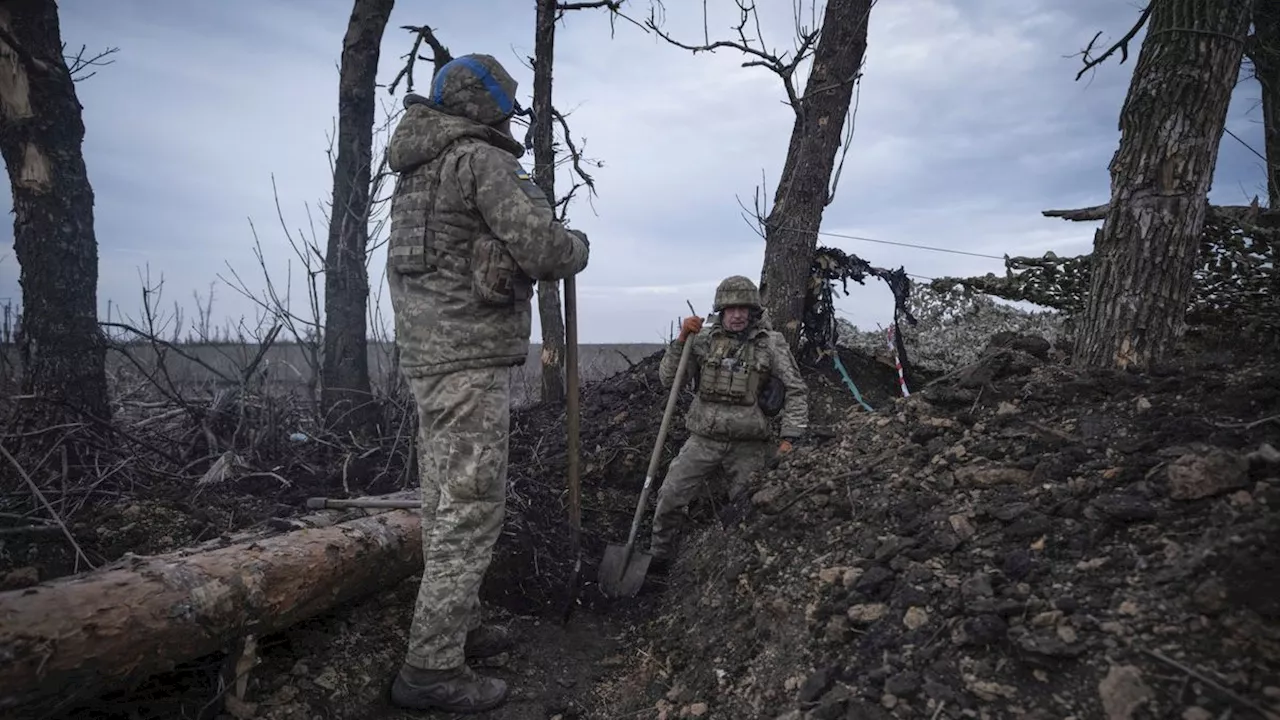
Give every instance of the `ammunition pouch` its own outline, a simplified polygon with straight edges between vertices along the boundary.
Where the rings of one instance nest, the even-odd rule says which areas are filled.
[[[534,282],[520,268],[504,244],[492,235],[482,234],[473,242],[470,266],[473,294],[482,304],[504,306],[529,300],[533,294]]]

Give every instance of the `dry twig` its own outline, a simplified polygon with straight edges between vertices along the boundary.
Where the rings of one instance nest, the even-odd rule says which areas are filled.
[[[1154,1],[1149,1],[1142,11],[1136,22],[1123,37],[1097,57],[1091,56],[1097,42],[1102,35],[1102,31],[1097,32],[1086,47],[1078,54],[1082,57],[1084,65],[1074,78],[1078,81],[1085,73],[1101,64],[1118,51],[1121,53],[1120,65],[1127,61],[1129,53],[1129,44],[1137,34],[1146,24],[1152,12]]]
[[[96,566],[89,560],[61,518],[38,486],[14,456],[0,443],[0,452],[22,478],[31,491],[46,510],[62,532],[72,547],[79,561],[83,561],[91,570]]]

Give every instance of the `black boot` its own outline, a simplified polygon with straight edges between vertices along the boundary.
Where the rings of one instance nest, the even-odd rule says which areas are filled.
[[[506,681],[480,675],[464,664],[457,668],[445,670],[429,670],[403,665],[393,683],[391,690],[391,702],[398,707],[419,710],[440,710],[464,714],[488,711],[504,703],[508,692]]]

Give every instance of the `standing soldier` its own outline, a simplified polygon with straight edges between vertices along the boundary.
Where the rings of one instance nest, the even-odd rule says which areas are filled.
[[[410,94],[388,149],[390,168],[399,175],[392,203],[387,269],[402,367],[418,409],[424,567],[405,660],[392,686],[392,702],[406,708],[478,713],[500,705],[508,694],[505,681],[476,674],[464,660],[500,653],[512,643],[504,630],[480,624],[478,592],[504,519],[510,413],[510,369],[526,362],[531,331],[531,300],[534,280],[558,280],[580,273],[589,262],[586,235],[563,228],[543,194],[516,160],[525,152],[510,132],[517,84],[493,56],[467,54],[444,65],[433,79],[429,98]]]
[[[723,280],[716,289],[713,310],[720,315],[713,324],[706,328],[701,317],[684,318],[679,336],[667,349],[658,370],[663,387],[671,388],[685,342],[693,342],[689,363],[697,378],[697,392],[685,419],[690,436],[672,463],[660,488],[652,525],[650,571],[659,576],[667,572],[681,511],[690,503],[704,480],[719,468],[730,474],[730,501],[736,501],[748,492],[750,475],[776,455],[790,452],[793,442],[807,431],[807,388],[783,334],[773,331],[762,310],[758,289],[749,278],[734,275]],[[771,440],[770,417],[781,409],[781,443],[775,446]]]

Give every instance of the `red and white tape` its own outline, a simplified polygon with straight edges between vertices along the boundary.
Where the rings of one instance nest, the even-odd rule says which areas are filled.
[[[895,332],[895,326],[890,325],[886,332],[888,346],[893,356],[898,376],[900,390],[904,397],[909,397],[910,393],[907,386],[901,360],[894,340]]]

